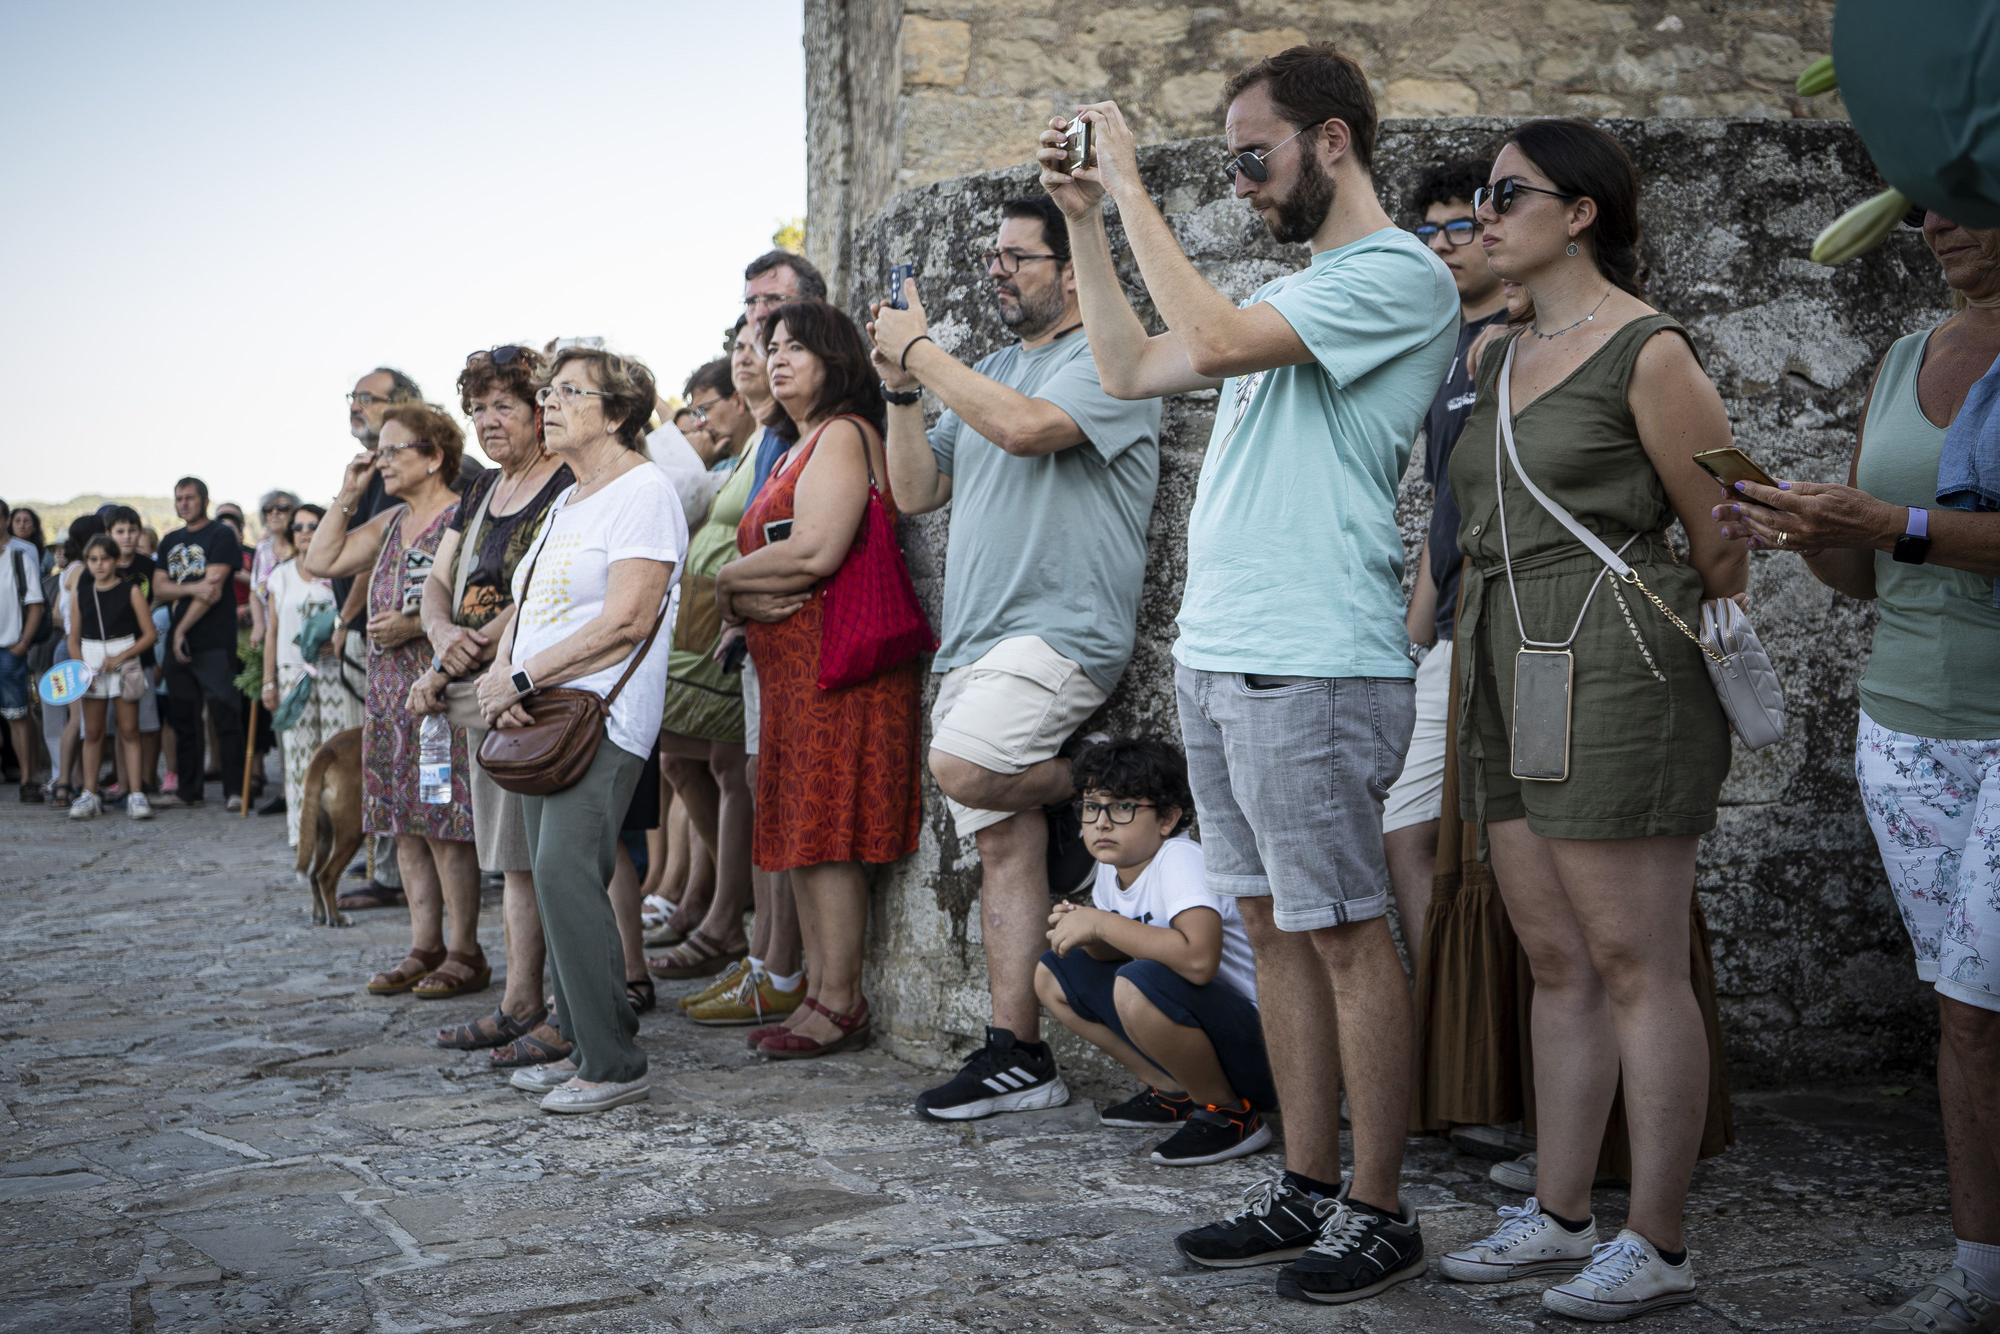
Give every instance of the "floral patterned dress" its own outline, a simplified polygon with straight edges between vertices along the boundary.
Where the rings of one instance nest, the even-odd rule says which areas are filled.
[[[916,848],[920,814],[920,657],[858,684],[829,692],[817,686],[823,607],[823,582],[799,611],[781,623],[748,623],[748,642],[763,694],[752,862],[770,872],[830,862],[888,863]],[[738,548],[745,555],[765,545],[764,525],[794,517],[796,487],[818,443],[815,439],[781,472],[774,472],[738,524]],[[894,517],[894,498],[885,491],[883,500]]]
[[[363,830],[374,835],[408,834],[455,842],[474,841],[466,736],[462,728],[452,727],[452,800],[448,804],[428,805],[419,800],[418,772],[419,722],[406,708],[409,690],[427,668],[430,658],[429,643],[421,635],[387,650],[370,643],[363,738]],[[440,539],[457,510],[456,500],[441,511],[408,547],[402,538],[404,507],[389,524],[369,585],[368,608],[370,617],[389,611],[416,612]]]

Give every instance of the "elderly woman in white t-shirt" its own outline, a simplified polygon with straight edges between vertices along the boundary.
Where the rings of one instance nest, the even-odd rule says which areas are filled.
[[[646,758],[657,742],[666,684],[669,636],[661,627],[687,541],[687,525],[673,485],[643,452],[656,384],[644,365],[602,349],[573,347],[558,352],[538,397],[543,407],[545,443],[579,479],[554,502],[538,538],[515,572],[514,596],[519,611],[477,687],[482,714],[496,730],[526,725],[535,692],[558,686],[612,698],[605,735],[585,776],[564,791],[524,798],[529,847],[563,1035],[575,1047],[570,1058],[516,1072],[515,1086],[544,1094],[542,1109],[570,1114],[600,1111],[649,1097],[645,1057],[635,1043],[638,1021],[626,997],[619,936],[608,895],[619,827]]]

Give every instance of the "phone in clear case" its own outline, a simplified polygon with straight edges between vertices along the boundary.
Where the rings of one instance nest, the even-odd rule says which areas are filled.
[[[1560,782],[1567,778],[1569,760],[1573,671],[1573,655],[1568,649],[1542,650],[1523,648],[1517,652],[1514,681],[1511,774],[1520,780]]]

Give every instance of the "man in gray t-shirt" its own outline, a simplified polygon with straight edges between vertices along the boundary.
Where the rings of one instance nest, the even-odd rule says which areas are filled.
[[[1075,855],[1076,872],[1053,887],[1067,894],[1095,868],[1077,835],[1069,761],[1057,751],[1114,689],[1130,657],[1147,554],[1145,536],[1157,485],[1161,400],[1118,401],[1104,391],[1082,329],[1063,215],[1046,197],[1009,201],[986,268],[1004,321],[1022,339],[967,367],[929,339],[913,281],[907,285],[908,310],[877,306],[871,332],[890,407],[887,447],[893,492],[903,513],[926,513],[951,501],[941,645],[932,669],[944,674],[932,716],[930,767],[951,808],[958,835],[975,837],[982,864],[982,924],[992,1005],[988,1042],[953,1080],[918,1097],[919,1114],[948,1121],[1060,1105],[1069,1096],[1040,1037],[1034,971],[1045,946],[1051,884],[1051,845]],[[926,436],[919,387],[935,392],[947,409]]]

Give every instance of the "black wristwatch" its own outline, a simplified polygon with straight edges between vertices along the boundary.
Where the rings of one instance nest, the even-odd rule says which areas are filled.
[[[1892,549],[1892,559],[1900,563],[1921,564],[1926,562],[1931,543],[1928,533],[1928,509],[1913,506],[1908,509],[1908,520],[1906,532],[1897,538]]]
[[[916,404],[921,400],[922,392],[920,388],[903,391],[894,390],[883,381],[881,389],[885,401],[893,405],[904,406]]]
[[[535,692],[536,688],[533,682],[524,669],[518,667],[512,672],[511,683],[519,695],[526,696]]]

